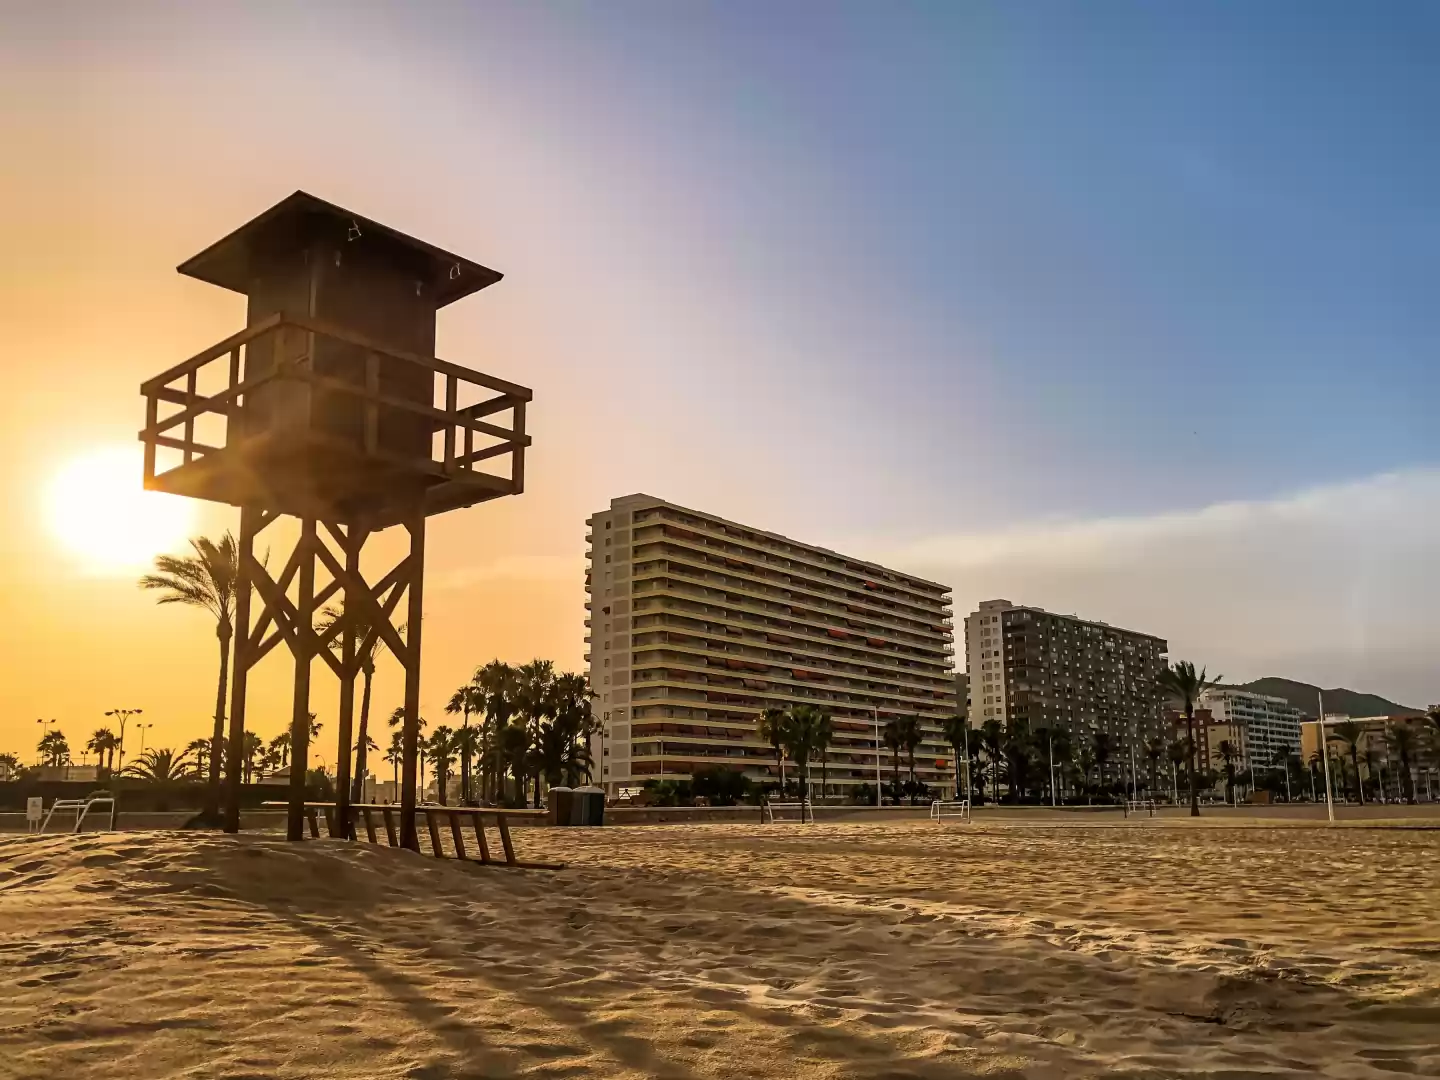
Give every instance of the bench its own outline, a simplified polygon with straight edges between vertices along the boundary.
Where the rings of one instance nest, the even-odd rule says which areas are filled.
[[[520,860],[516,855],[508,820],[514,817],[535,818],[535,811],[494,808],[424,804],[416,807],[417,825],[417,837],[423,833],[429,836],[432,856],[443,859],[450,858],[443,848],[442,833],[448,833],[455,852],[454,858],[483,864],[525,869],[560,870],[565,864]],[[398,806],[394,804],[351,804],[345,830],[336,830],[336,804],[332,802],[306,802],[304,808],[311,838],[320,838],[319,814],[324,813],[328,835],[357,839],[357,822],[363,824],[366,840],[372,844],[381,844],[381,827],[385,846],[400,847],[397,823]],[[498,831],[502,857],[493,857],[485,826],[485,818],[491,818]],[[471,857],[467,851],[463,823],[467,818],[479,857]],[[266,806],[283,806],[288,804],[275,802]]]

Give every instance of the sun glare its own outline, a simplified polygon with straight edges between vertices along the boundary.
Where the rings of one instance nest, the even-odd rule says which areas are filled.
[[[47,519],[55,538],[91,573],[121,573],[146,568],[157,554],[179,550],[191,532],[195,516],[191,502],[180,497],[144,490],[142,483],[142,459],[140,448],[110,447],[73,459],[53,478],[48,491]]]

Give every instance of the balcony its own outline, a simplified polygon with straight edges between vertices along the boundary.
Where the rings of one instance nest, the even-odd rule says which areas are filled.
[[[374,529],[402,521],[420,507],[427,516],[523,491],[526,407],[531,390],[438,359],[399,351],[334,324],[299,316],[276,313],[145,382],[144,479],[146,488],[236,505],[261,505],[298,516],[364,518]],[[481,419],[509,413],[509,426]],[[477,469],[482,462],[496,462],[496,472]]]

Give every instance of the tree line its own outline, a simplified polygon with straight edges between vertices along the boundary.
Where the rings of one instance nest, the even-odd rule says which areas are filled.
[[[592,710],[593,695],[584,674],[558,672],[548,659],[513,666],[497,659],[476,669],[471,679],[453,693],[444,710],[459,722],[437,726],[420,740],[420,770],[429,765],[440,802],[446,802],[458,765],[459,797],[463,803],[539,804],[544,785],[577,785],[589,781],[593,767],[592,740],[598,729]],[[222,772],[226,766],[225,710],[235,628],[236,583],[239,575],[238,545],[228,531],[217,542],[204,537],[192,538],[190,555],[156,557],[154,572],[140,577],[139,587],[156,593],[157,603],[203,610],[214,622],[219,655],[213,724],[209,737],[195,739],[180,751],[165,747],[150,749],[122,770],[123,774],[158,782],[205,779],[205,812],[218,813]],[[384,641],[378,635],[360,660],[361,698],[355,739],[352,801],[362,798],[371,753],[380,753],[371,731],[372,681]],[[292,734],[287,730],[266,743],[254,732],[245,732],[241,777],[248,783],[289,766]],[[59,729],[47,731],[38,748],[44,764],[63,765],[71,762],[71,747]],[[112,773],[120,741],[109,728],[98,729],[85,746]],[[398,707],[389,716],[390,742],[383,759],[393,766],[398,787],[404,709]],[[323,634],[348,617],[342,603],[322,610],[315,629]],[[17,755],[3,754],[0,761],[11,773],[23,770]],[[312,712],[309,733],[313,740],[323,727]],[[363,641],[369,628],[356,618],[356,637]],[[323,772],[312,770],[316,783],[329,783]],[[421,717],[422,733],[430,725]]]

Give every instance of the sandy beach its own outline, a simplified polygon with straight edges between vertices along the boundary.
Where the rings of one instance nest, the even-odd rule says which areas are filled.
[[[0,838],[0,1077],[747,1077],[1440,1076],[1440,831],[1158,823],[1118,826],[899,823],[669,826],[517,832],[523,856],[566,861],[563,872],[499,870],[358,844],[166,833]]]

